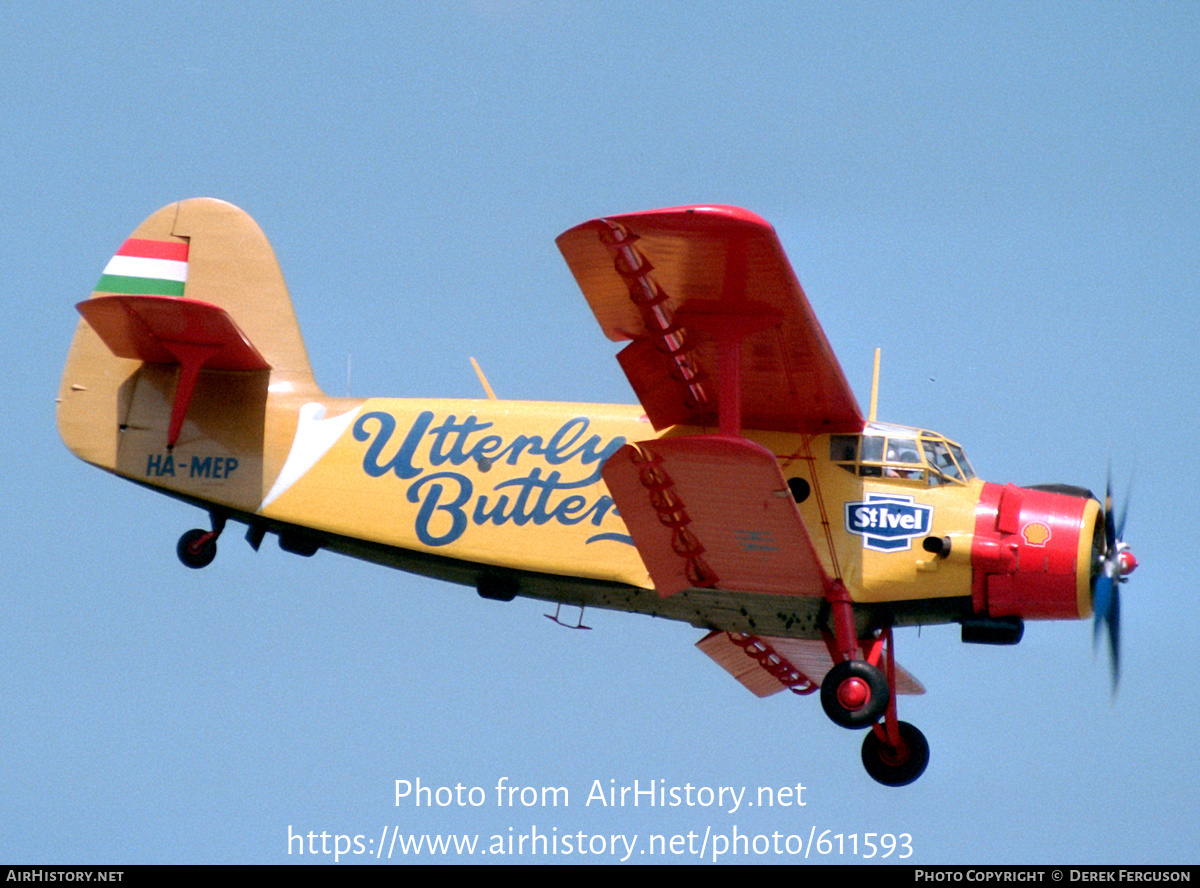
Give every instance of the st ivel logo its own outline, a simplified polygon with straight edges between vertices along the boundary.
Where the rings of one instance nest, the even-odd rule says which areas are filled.
[[[896,552],[910,549],[912,538],[928,535],[931,525],[933,507],[915,503],[912,496],[874,493],[868,493],[863,502],[846,502],[845,507],[845,521],[848,532],[863,536],[865,548],[882,552]]]

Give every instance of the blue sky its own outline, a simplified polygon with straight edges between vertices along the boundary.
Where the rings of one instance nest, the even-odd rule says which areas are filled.
[[[1,81],[0,248],[6,428],[0,609],[0,859],[17,863],[313,862],[288,852],[287,831],[376,836],[388,825],[412,833],[687,833],[910,833],[916,863],[1195,862],[1199,769],[1190,741],[1200,720],[1194,568],[1198,231],[1200,132],[1200,8],[1188,3],[920,4],[480,2],[441,4],[7,4],[0,13],[7,48]],[[692,647],[701,633],[681,624],[589,611],[590,632],[567,632],[542,619],[543,604],[483,602],[474,593],[320,553],[308,560],[226,536],[215,565],[194,573],[177,564],[174,540],[204,516],[78,463],[56,439],[53,401],[76,312],[112,251],[142,219],[170,200],[203,195],[226,198],[252,213],[276,248],[320,383],[333,394],[478,397],[472,354],[502,397],[626,403],[632,394],[552,241],[564,228],[602,214],[697,202],[743,205],[772,221],[861,402],[868,401],[872,349],[883,348],[880,419],[936,429],[959,441],[987,480],[1102,486],[1110,462],[1119,489],[1134,488],[1127,535],[1142,564],[1124,594],[1125,667],[1115,700],[1087,623],[1031,624],[1017,649],[963,646],[955,626],[898,632],[898,658],[930,691],[903,706],[933,747],[927,774],[906,790],[884,790],[862,774],[858,737],[828,723],[815,699],[755,699]],[[787,809],[605,808],[583,803],[594,780],[747,787],[805,785],[805,806]],[[501,776],[514,785],[568,787],[569,809],[395,806],[395,780],[492,788]]]

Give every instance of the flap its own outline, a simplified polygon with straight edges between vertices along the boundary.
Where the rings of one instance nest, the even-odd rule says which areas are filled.
[[[834,662],[824,640],[769,637],[714,631],[697,643],[697,647],[721,666],[756,696],[765,697],[790,687],[799,693],[808,693],[818,688]],[[896,669],[896,693],[903,695],[922,695],[926,689],[917,679],[897,664]]]

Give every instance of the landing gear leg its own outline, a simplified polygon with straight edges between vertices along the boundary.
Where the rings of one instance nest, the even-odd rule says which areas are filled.
[[[897,719],[895,687],[895,668],[891,627],[883,635],[887,650],[887,680],[889,691],[889,700],[883,722],[874,725],[865,738],[862,748],[862,760],[867,773],[878,782],[887,786],[904,786],[916,781],[923,773],[929,762],[929,747],[926,738],[915,726]]]
[[[892,690],[882,669],[878,665],[878,640],[869,659],[859,659],[859,644],[849,595],[840,581],[835,581],[828,597],[834,626],[834,637],[830,647],[836,661],[821,683],[821,701],[826,714],[835,724],[852,729],[869,727],[882,717],[889,704]]]
[[[208,566],[214,559],[217,552],[217,540],[224,528],[227,517],[222,513],[210,512],[213,528],[210,532],[195,528],[186,532],[180,538],[177,545],[177,554],[183,564],[191,569],[198,569]]]

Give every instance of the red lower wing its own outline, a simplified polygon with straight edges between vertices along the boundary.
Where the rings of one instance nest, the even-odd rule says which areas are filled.
[[[662,439],[624,446],[606,463],[602,475],[660,595],[668,596],[688,588],[714,588],[754,593],[823,596],[830,582],[813,548],[789,490],[772,452],[745,438],[710,435]]]

